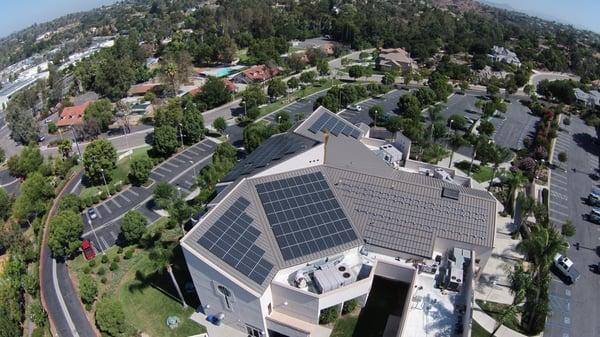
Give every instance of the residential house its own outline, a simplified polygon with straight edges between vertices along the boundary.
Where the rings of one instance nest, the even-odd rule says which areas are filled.
[[[401,48],[390,48],[386,49],[379,49],[379,55],[377,59],[377,64],[380,70],[397,70],[401,72],[412,70],[417,68],[417,63],[411,58],[409,53],[405,50]]]
[[[318,323],[323,309],[334,307],[341,309],[346,302],[356,300],[363,307],[368,300],[376,280],[389,279],[406,285],[407,295],[397,305],[398,313],[389,314],[384,335],[405,337],[443,334],[445,330],[452,331],[459,325],[468,334],[473,292],[472,280],[490,258],[495,237],[496,201],[489,192],[456,185],[437,178],[395,168],[384,161],[364,143],[365,132],[333,113],[321,107],[289,132],[273,136],[240,162],[223,180],[224,188],[181,242],[187,266],[202,305],[199,309],[214,322],[234,328],[249,336],[329,336],[332,330]],[[429,319],[423,307],[435,303],[437,313],[436,324],[412,324]],[[443,295],[437,287],[447,289]]]
[[[243,71],[234,78],[234,82],[250,84],[253,83],[261,83],[269,80],[273,77],[280,73],[282,69],[278,67],[270,67],[266,65],[255,65]]]
[[[142,83],[140,84],[132,85],[128,91],[128,96],[143,96],[148,92],[155,92],[159,89],[160,85],[160,83]]]
[[[573,91],[575,96],[578,103],[587,106],[600,106],[600,92],[594,90],[587,92],[585,92],[579,88],[575,88]]]
[[[83,118],[86,108],[94,101],[88,101],[84,103],[79,105],[69,107],[65,107],[61,113],[59,119],[56,123],[57,127],[65,127],[78,126],[83,125]]]
[[[498,46],[494,46],[492,49],[491,54],[487,54],[489,58],[496,62],[502,62],[518,66],[522,65],[519,59],[515,53],[503,47]]]

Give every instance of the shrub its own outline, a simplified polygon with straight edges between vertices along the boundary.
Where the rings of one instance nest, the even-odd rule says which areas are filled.
[[[103,276],[100,281],[102,284],[106,284],[107,282],[107,278],[104,276]]]
[[[31,337],[44,337],[45,335],[44,329],[41,327],[36,327],[32,332]]]
[[[98,293],[97,283],[90,275],[85,275],[79,279],[79,285],[80,295],[83,303],[88,304],[92,304],[95,300]]]
[[[343,306],[342,310],[342,314],[344,315],[353,312],[358,306],[358,300],[356,299],[351,299],[353,300],[346,301]]]
[[[124,259],[127,260],[131,258],[134,252],[134,249],[133,248],[129,248],[125,251],[124,255]]]
[[[99,197],[101,200],[105,200],[109,197],[108,196],[105,191],[102,191],[99,196]]]
[[[569,237],[574,236],[576,232],[576,228],[569,219],[568,221],[563,224],[561,228],[561,231],[562,235]]]
[[[97,204],[101,199],[101,195],[97,194],[95,194],[91,197],[92,203],[93,204]]]
[[[84,266],[83,269],[83,273],[86,274],[90,274],[91,272],[91,268],[89,266],[88,264],[88,266]]]
[[[329,308],[323,309],[320,314],[319,321],[320,324],[327,324],[332,323],[336,321],[339,315],[339,311],[337,307],[331,307]]]
[[[97,275],[102,276],[105,274],[106,270],[102,265],[101,268],[100,266],[96,272]]]
[[[563,163],[567,161],[568,157],[566,152],[560,152],[558,155],[558,160]]]
[[[109,259],[107,255],[102,255],[101,259],[101,263],[105,264],[109,262]]]
[[[89,261],[88,264],[90,268],[91,268],[95,267],[97,263],[96,260],[97,259],[93,259]]]
[[[115,271],[119,268],[118,263],[117,263],[113,261],[110,265],[109,268],[110,271]]]
[[[119,254],[122,254],[123,252],[123,247],[119,246],[117,250],[118,255]]]
[[[116,263],[120,262],[120,257],[119,256],[115,256],[113,260],[113,262],[118,262]]]

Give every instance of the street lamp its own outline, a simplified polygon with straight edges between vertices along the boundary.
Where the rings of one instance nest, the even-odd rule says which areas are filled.
[[[196,172],[194,164],[195,163],[191,160],[188,162],[192,165],[194,177],[196,177]]]
[[[100,169],[101,173],[106,189],[106,193],[107,191],[108,196],[111,196],[110,191],[108,187],[107,181],[106,181],[104,173],[104,169],[102,168]]]
[[[242,99],[241,104],[243,104],[244,108],[244,114],[246,117],[247,113],[247,105],[245,101],[243,100]]]
[[[181,188],[178,183],[177,186],[178,198],[181,198]]]

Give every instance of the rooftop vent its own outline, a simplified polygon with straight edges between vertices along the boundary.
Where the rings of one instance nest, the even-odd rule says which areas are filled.
[[[445,198],[456,200],[459,200],[459,191],[455,189],[444,187],[442,190],[442,197]]]

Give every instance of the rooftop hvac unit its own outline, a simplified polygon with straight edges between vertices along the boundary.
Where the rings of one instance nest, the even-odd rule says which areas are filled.
[[[320,293],[324,293],[338,288],[352,283],[356,280],[356,276],[349,267],[345,265],[340,264],[326,269],[316,270],[313,274],[313,276],[316,286]]]

